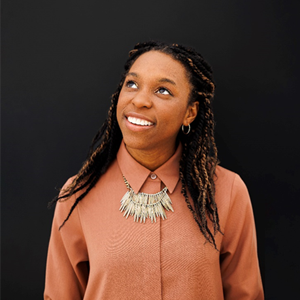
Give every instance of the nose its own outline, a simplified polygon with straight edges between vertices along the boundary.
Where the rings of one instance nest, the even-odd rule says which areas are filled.
[[[140,91],[140,92],[136,94],[132,100],[132,103],[138,108],[147,107],[145,108],[150,108],[152,106],[152,102],[151,97],[146,91]]]

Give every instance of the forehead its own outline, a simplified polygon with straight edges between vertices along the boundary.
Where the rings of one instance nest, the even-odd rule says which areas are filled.
[[[137,59],[130,68],[129,72],[133,72],[139,75],[145,75],[149,76],[158,77],[162,76],[164,77],[168,77],[176,82],[184,81],[189,83],[187,72],[185,68],[182,63],[174,59],[171,55],[163,53],[159,51],[150,51],[143,54],[139,57]]]

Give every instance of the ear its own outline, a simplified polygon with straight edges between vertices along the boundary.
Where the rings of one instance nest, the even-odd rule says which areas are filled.
[[[199,107],[199,103],[200,102],[196,101],[194,102],[188,106],[183,122],[183,125],[186,126],[187,126],[192,123],[195,119],[197,115]]]

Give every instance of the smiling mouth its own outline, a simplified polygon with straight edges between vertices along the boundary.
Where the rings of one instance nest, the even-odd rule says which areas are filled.
[[[133,117],[128,117],[127,120],[131,123],[135,125],[144,126],[150,126],[154,124],[154,123],[141,119]]]

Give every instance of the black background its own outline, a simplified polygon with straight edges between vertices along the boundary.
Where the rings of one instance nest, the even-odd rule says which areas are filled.
[[[249,1],[228,0],[208,1],[115,1],[105,2],[88,0],[84,1],[7,0],[2,3],[2,251],[2,299],[42,299],[47,249],[53,212],[47,209],[47,204],[57,193],[55,187],[61,187],[66,179],[77,172],[86,156],[89,144],[106,116],[110,103],[110,96],[117,86],[127,54],[137,42],[154,39],[180,43],[195,47],[213,66],[217,87],[214,107],[217,125],[216,136],[222,165],[240,174],[247,185],[252,199],[257,229],[260,264],[265,287],[266,299],[295,299],[299,292],[299,279],[300,263],[298,246],[299,242],[299,129],[299,97],[298,92],[299,72],[299,1]]]

